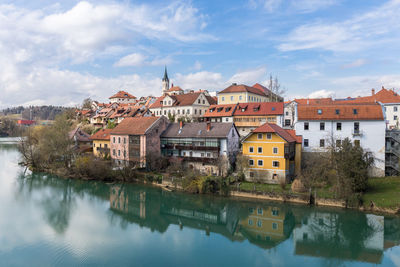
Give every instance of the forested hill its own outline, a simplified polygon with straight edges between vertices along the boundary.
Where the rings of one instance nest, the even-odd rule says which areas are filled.
[[[10,108],[5,109],[1,111],[0,112],[0,116],[20,115],[21,120],[22,119],[29,120],[29,119],[36,120],[54,120],[55,116],[62,113],[67,110],[68,110],[72,109],[70,108],[59,106],[53,106],[49,105],[51,106],[37,106],[25,107],[21,106]]]

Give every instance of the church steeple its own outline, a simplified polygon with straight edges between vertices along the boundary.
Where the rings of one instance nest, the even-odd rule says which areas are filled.
[[[165,65],[165,69],[164,76],[162,80],[162,94],[164,95],[169,89],[169,80],[167,72],[167,68]]]

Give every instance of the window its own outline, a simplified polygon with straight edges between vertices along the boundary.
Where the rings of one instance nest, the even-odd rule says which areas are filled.
[[[354,145],[356,146],[360,146],[360,140],[354,140]]]
[[[340,140],[336,140],[336,147],[341,147],[342,141]]]
[[[358,114],[358,110],[357,109],[353,109],[353,114],[356,114],[354,115]]]
[[[325,130],[325,123],[324,122],[320,122],[320,129],[321,131]]]
[[[114,149],[113,149],[113,156],[117,155],[116,154],[116,150]]]
[[[207,155],[208,159],[209,158],[211,157],[211,153],[208,152]]]
[[[321,115],[322,113],[322,109],[318,109],[317,112],[318,115]]]
[[[202,103],[205,104],[205,100],[203,100]]]
[[[104,148],[108,148],[108,144],[104,144]]]
[[[278,154],[278,148],[277,147],[273,147],[273,154]]]
[[[251,219],[248,220],[248,225],[251,225],[249,226],[253,225],[253,220]]]
[[[309,140],[308,139],[304,139],[304,147],[308,147],[309,145]]]
[[[202,110],[199,110],[199,115],[203,114],[202,113]]]
[[[274,230],[278,229],[278,224],[274,222],[273,224],[272,222],[272,227]]]
[[[232,102],[234,100],[234,96],[231,96],[230,99]]]
[[[199,100],[198,98],[198,104],[202,103],[201,102],[200,98]]]
[[[201,157],[204,157],[204,153],[201,153]]]
[[[289,119],[285,119],[284,126],[290,126],[291,120]]]
[[[253,147],[249,147],[249,153],[254,153],[254,148]]]
[[[118,137],[118,143],[121,143],[120,137]]]
[[[398,118],[398,116],[396,115],[394,115],[394,120],[397,120]]]
[[[118,156],[122,155],[121,154],[119,149],[118,152]]]
[[[113,143],[116,143],[116,140],[114,136],[113,139]]]
[[[249,213],[253,213],[254,212],[254,208],[250,207],[249,209]]]
[[[97,144],[93,143],[93,147],[96,147],[96,145]]]
[[[222,97],[222,101],[225,101],[225,99],[226,98]]]
[[[272,134],[271,133],[267,133],[266,136],[267,139],[272,139]]]
[[[126,138],[124,136],[124,144],[126,144]]]
[[[262,208],[258,208],[257,210],[257,214],[260,215],[264,214],[263,213],[263,209]]]
[[[279,161],[273,161],[272,163],[273,167],[277,168],[278,166],[279,168]]]
[[[274,216],[279,216],[279,210],[275,208],[273,210],[272,208],[271,214]]]
[[[183,108],[182,113],[183,114],[185,114],[185,110]]]
[[[287,117],[289,114],[289,112],[287,111],[285,113]]]
[[[249,165],[252,166],[254,166],[254,160],[252,159],[249,160]]]
[[[227,123],[229,120],[229,118],[228,118],[225,119]],[[232,131],[232,136],[234,136],[234,133]]]
[[[254,178],[254,172],[249,172],[249,176],[252,178]]]
[[[359,133],[360,131],[359,122],[354,122],[354,133]]]
[[[304,122],[304,130],[309,130],[309,122]]]
[[[339,115],[340,114],[340,110],[338,109],[336,109],[335,112],[336,115]]]
[[[258,227],[262,227],[262,221],[261,220],[257,220],[257,225]]]
[[[263,166],[263,160],[258,160],[258,166]]]
[[[240,100],[242,100],[242,96],[240,94],[239,99]]]
[[[320,139],[320,147],[325,147],[325,140],[324,139]]]
[[[183,154],[181,155],[186,156],[186,152],[185,151],[181,153]]]
[[[190,114],[190,109],[187,109],[187,114]]]
[[[124,159],[126,156],[126,151],[124,149]]]
[[[259,140],[261,140],[263,138],[263,134],[262,133],[258,133],[258,135],[257,135]]]
[[[261,154],[263,152],[262,147],[258,147],[258,153]]]
[[[394,106],[393,108],[394,112],[397,112],[397,106]]]
[[[342,126],[341,122],[337,122],[336,125],[336,129],[337,131],[341,131],[342,130]]]

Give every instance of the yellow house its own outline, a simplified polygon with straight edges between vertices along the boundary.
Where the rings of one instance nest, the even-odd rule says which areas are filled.
[[[101,129],[90,137],[93,142],[93,152],[94,156],[99,157],[104,157],[110,155],[110,134],[112,130],[113,129]]]
[[[218,93],[218,104],[234,104],[239,103],[260,102],[270,102],[269,98],[263,90],[256,88],[244,85],[237,85],[235,83],[223,90]]]
[[[269,183],[278,183],[282,180],[289,182],[297,175],[300,173],[301,155],[301,145],[302,141],[300,136],[296,136],[294,130],[286,130],[275,124],[270,123],[266,123],[251,132],[242,142],[242,153],[249,158],[249,169],[246,175],[246,179],[250,181],[255,181]]]

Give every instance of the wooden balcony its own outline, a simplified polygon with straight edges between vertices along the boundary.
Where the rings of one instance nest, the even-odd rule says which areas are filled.
[[[219,151],[219,147],[209,146],[201,146],[187,145],[169,144],[164,144],[166,145],[162,145],[162,149],[181,150],[185,150],[202,151]]]

